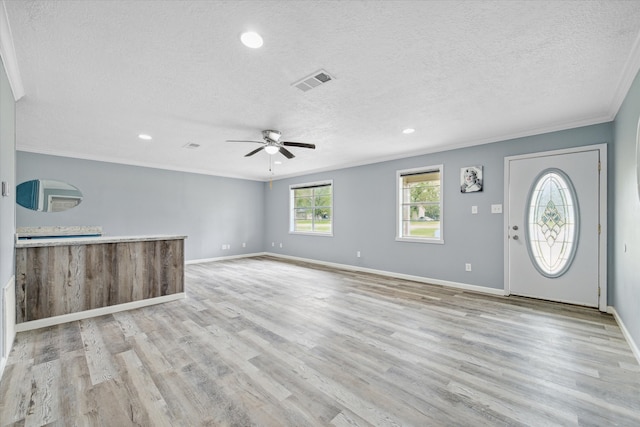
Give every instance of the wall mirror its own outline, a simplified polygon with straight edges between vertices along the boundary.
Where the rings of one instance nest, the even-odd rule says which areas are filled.
[[[28,209],[40,212],[58,212],[73,208],[81,202],[83,197],[79,189],[67,183],[59,181],[46,179],[36,179],[23,182],[17,186],[16,195],[16,200],[17,204]]]

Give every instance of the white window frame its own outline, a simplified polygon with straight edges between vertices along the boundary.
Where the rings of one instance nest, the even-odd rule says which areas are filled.
[[[290,202],[289,213],[289,234],[328,237],[333,237],[335,212],[334,205],[334,185],[333,180],[324,180],[326,181],[321,181],[297,184],[289,185],[289,198]],[[325,186],[328,185],[331,187],[331,233],[321,232],[295,231],[295,211],[294,190],[299,189],[313,187]]]
[[[444,164],[434,165],[396,171],[396,189],[397,193],[396,200],[396,241],[435,244],[444,244]],[[437,170],[440,174],[440,236],[435,238],[427,237],[417,237],[413,236],[407,237],[403,236],[403,189],[402,180],[403,176],[423,173],[436,172]]]

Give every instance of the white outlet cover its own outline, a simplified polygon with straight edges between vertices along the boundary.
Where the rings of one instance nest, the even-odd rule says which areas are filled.
[[[478,212],[478,206],[472,206],[471,209],[471,213],[473,214],[477,214]]]
[[[502,213],[502,204],[492,204],[491,207],[491,212],[495,214]]]

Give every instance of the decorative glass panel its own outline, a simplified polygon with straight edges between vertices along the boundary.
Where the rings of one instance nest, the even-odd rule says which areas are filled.
[[[528,200],[527,219],[527,238],[529,255],[534,265],[540,273],[546,277],[552,278],[561,276],[568,270],[574,257],[579,233],[579,211],[574,188],[568,176],[558,169],[547,169],[541,173],[532,186]]]

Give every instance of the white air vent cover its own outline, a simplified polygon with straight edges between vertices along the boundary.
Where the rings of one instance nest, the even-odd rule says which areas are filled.
[[[324,70],[320,70],[310,75],[297,82],[292,85],[305,92],[324,83],[326,83],[334,79],[329,73]]]
[[[200,147],[200,144],[190,142],[185,145],[182,147],[189,149],[195,149]]]

